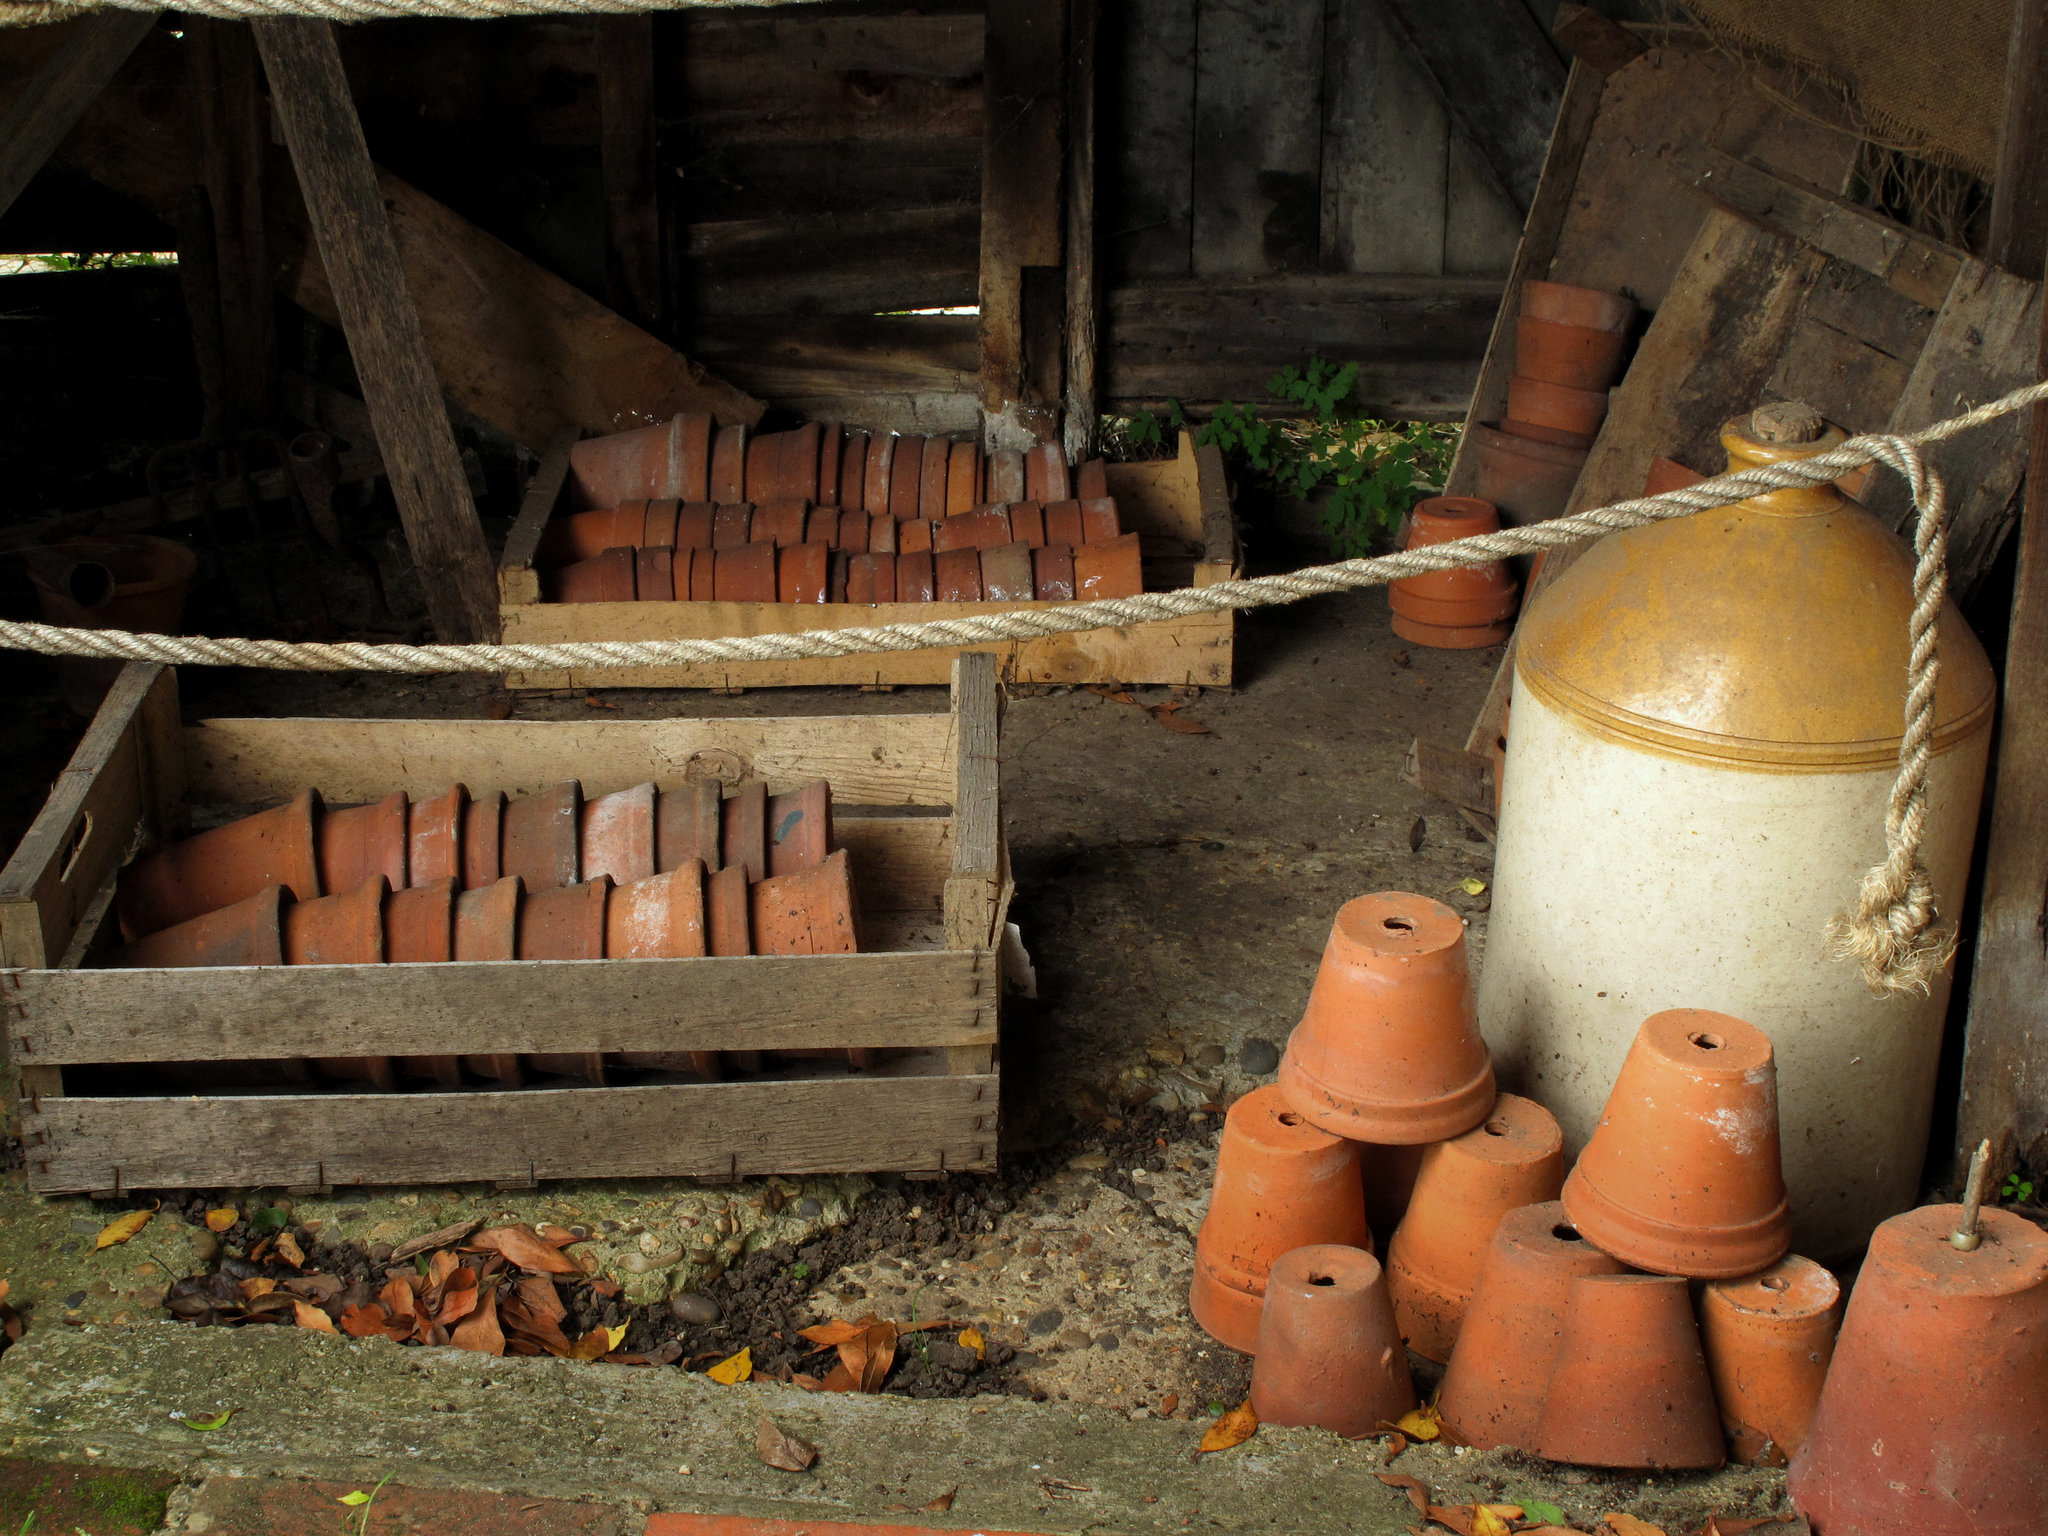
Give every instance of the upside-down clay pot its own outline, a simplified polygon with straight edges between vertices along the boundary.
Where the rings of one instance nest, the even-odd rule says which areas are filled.
[[[1587,448],[1529,440],[1483,423],[1474,423],[1467,431],[1464,447],[1474,471],[1470,494],[1494,504],[1506,521],[1520,525],[1554,518],[1564,512],[1587,458]]]
[[[1339,910],[1303,1017],[1290,1036],[1277,1082],[1297,1112],[1332,1135],[1384,1145],[1407,1145],[1445,1140],[1478,1125],[1492,1109],[1496,1089],[1490,1056],[1477,1028],[1462,919],[1442,904],[1418,895],[1390,892],[1355,898]]]
[[[1735,1460],[1748,1464],[1784,1465],[1806,1442],[1832,1355],[1842,1313],[1840,1285],[1827,1269],[1803,1257],[1789,1255],[1758,1275],[1709,1283],[1700,1294],[1699,1312],[1702,1340],[1725,1432]]]
[[[936,580],[934,558],[929,551],[898,553],[896,569],[897,602],[930,602],[936,599]]]
[[[547,577],[551,601],[566,603],[605,602],[629,602],[637,600],[637,555],[633,548],[611,548],[594,557],[560,567]]]
[[[1708,1469],[1724,1464],[1722,1436],[1686,1281],[1677,1277],[1625,1274],[1584,1276],[1571,1282],[1556,1361],[1545,1390],[1533,1449],[1546,1459],[1602,1467],[1641,1469]]]
[[[1029,499],[1044,501],[1043,497],[1028,497],[1024,455],[1020,450],[1004,449],[990,452],[985,459],[986,470],[985,501],[992,503],[1007,503]]]
[[[1523,283],[1520,314],[1547,322],[1624,332],[1633,320],[1637,307],[1633,298],[1605,291],[1531,278]]]
[[[1139,535],[1133,533],[1085,543],[1073,553],[1076,595],[1080,602],[1135,597],[1143,592],[1142,558]]]
[[[656,830],[656,867],[663,872],[680,869],[692,859],[702,862],[708,870],[716,870],[721,864],[722,816],[721,791],[716,779],[691,780],[673,789],[660,790],[657,799]]]
[[[604,874],[620,885],[650,878],[656,871],[656,787],[651,782],[584,801],[581,807],[580,866],[582,877],[588,881]]]
[[[889,474],[889,510],[898,522],[919,519],[922,507],[923,467],[926,439],[920,436],[901,435],[896,438]]]
[[[1478,648],[1503,642],[1511,631],[1517,609],[1518,587],[1504,559],[1477,566],[1466,566],[1396,579],[1388,585],[1394,633],[1417,643],[1448,648]],[[1411,550],[1497,532],[1501,524],[1494,505],[1474,497],[1433,497],[1416,504],[1406,545]]]
[[[979,551],[972,548],[956,548],[937,553],[935,559],[936,598],[944,602],[976,602],[982,599]]]
[[[1570,1225],[1560,1201],[1522,1206],[1503,1217],[1495,1230],[1436,1400],[1445,1425],[1461,1442],[1483,1450],[1505,1445],[1526,1449],[1534,1444],[1545,1391],[1556,1362],[1571,1283],[1586,1275],[1621,1274],[1624,1266],[1589,1243]]]
[[[440,795],[427,800],[411,802],[408,811],[407,883],[418,886],[440,880],[461,878],[463,870],[462,832],[469,805],[466,787],[458,783]]]
[[[984,551],[981,556],[982,583],[986,600],[993,602],[1018,602],[1034,600],[1035,590],[1031,548],[1022,542],[1008,544]]]
[[[767,795],[765,780],[751,779],[740,783],[735,794],[725,799],[722,809],[721,865],[741,869],[750,884],[769,875],[768,850]]]
[[[316,828],[321,816],[318,793],[308,789],[285,804],[197,834],[136,859],[120,871],[115,902],[122,934],[131,940],[250,898],[275,885],[303,900],[322,895]]]
[[[744,868],[728,866],[706,875],[706,926],[708,950],[712,956],[742,956],[752,953],[749,883]]]
[[[456,897],[454,924],[454,958],[458,961],[509,961],[517,958],[518,919],[523,897],[522,881],[514,875],[482,887],[465,890]],[[518,1086],[523,1076],[517,1054],[465,1055],[461,1062],[469,1071],[508,1086]]]
[[[750,922],[754,953],[767,955],[850,954],[858,952],[858,909],[851,881],[850,860],[845,850],[836,851],[819,864],[756,882],[750,890]]]
[[[251,897],[155,931],[113,951],[106,962],[112,968],[279,965],[285,963],[282,936],[282,905],[291,899],[281,887],[271,886]]]
[[[1243,1353],[1257,1351],[1260,1313],[1270,1269],[1283,1254],[1300,1247],[1331,1244],[1371,1250],[1357,1151],[1351,1143],[1316,1127],[1292,1106],[1276,1085],[1265,1085],[1239,1098],[1226,1115],[1209,1208],[1198,1234],[1190,1306],[1196,1320],[1213,1338]]]
[[[1425,1358],[1441,1363],[1450,1358],[1495,1232],[1509,1211],[1555,1199],[1566,1175],[1562,1133],[1553,1117],[1534,1101],[1500,1093],[1487,1119],[1471,1131],[1428,1147],[1422,1157],[1408,1208],[1388,1247],[1387,1272],[1397,1320],[1410,1347]]]
[[[1279,1257],[1268,1275],[1249,1398],[1260,1422],[1289,1426],[1318,1426],[1352,1439],[1370,1435],[1416,1407],[1416,1395],[1379,1263],[1370,1253],[1353,1246],[1316,1245],[1297,1248]]]
[[[1627,339],[1624,331],[1550,321],[1524,314],[1518,317],[1515,372],[1526,377],[1588,391],[1605,391],[1621,371],[1621,360]]]
[[[1762,1031],[1740,1019],[1703,1009],[1675,1009],[1653,1015],[1642,1025],[1611,1091],[1600,1121],[1564,1186],[1563,1199],[1574,1223],[1589,1240],[1636,1268],[1695,1278],[1730,1278],[1755,1274],[1788,1252],[1792,1231],[1780,1158],[1775,1066],[1771,1042]]]
[[[1037,600],[1067,602],[1075,599],[1074,561],[1072,548],[1063,544],[1049,544],[1032,551],[1035,593]]]
[[[572,779],[534,794],[507,800],[501,820],[500,863],[502,875],[519,877],[527,890],[534,891],[575,884],[580,878],[581,785]]]
[[[831,852],[833,841],[831,796],[829,782],[822,778],[809,781],[790,793],[767,798],[766,823],[768,842],[768,873],[773,876],[795,873],[822,863]]]
[[[1608,410],[1608,398],[1605,390],[1585,390],[1516,375],[1509,378],[1509,418],[1562,431],[1591,436],[1597,434]]]
[[[322,888],[329,892],[351,892],[373,877],[381,875],[393,889],[404,888],[408,883],[408,801],[403,791],[395,791],[378,802],[338,809],[328,808],[320,819],[318,839]]]
[[[477,889],[495,883],[501,876],[501,837],[505,798],[500,790],[478,793],[468,801],[463,821],[461,883],[463,890]]]
[[[2048,1501],[2048,1234],[2016,1214],[1991,1207],[1981,1211],[1975,1251],[1958,1251],[1948,1239],[1961,1223],[1961,1207],[1941,1204],[1908,1211],[1877,1227],[1856,1281],[1806,1445],[1792,1460],[1786,1488],[1819,1536],[2035,1536]]]

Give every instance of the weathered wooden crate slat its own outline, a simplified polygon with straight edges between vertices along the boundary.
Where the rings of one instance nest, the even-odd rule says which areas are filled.
[[[533,558],[544,526],[563,503],[572,432],[557,437],[536,473],[500,564],[500,611],[506,644],[721,638],[956,619],[1052,605],[1036,603],[759,604],[710,602],[544,603]],[[1197,449],[1185,433],[1176,459],[1106,467],[1124,528],[1142,537],[1148,589],[1209,585],[1238,574],[1239,558],[1223,462],[1216,448]],[[1071,684],[1111,682],[1225,687],[1232,681],[1234,616],[1225,612],[990,646],[1006,682]],[[704,687],[942,684],[961,649],[942,649],[783,661],[701,665],[516,671],[505,680],[513,688]]]
[[[992,656],[961,658],[948,714],[595,723],[367,720],[216,720],[180,728],[175,675],[144,664],[127,667],[0,880],[0,983],[31,1189],[44,1192],[223,1185],[329,1185],[419,1180],[985,1169],[995,1166],[1000,982],[996,944],[1009,888],[996,797],[999,690]],[[855,860],[867,953],[839,956],[130,970],[97,968],[88,959],[111,940],[107,898],[127,852],[188,831],[194,806],[221,811],[279,800],[310,784],[336,805],[461,783],[519,793],[577,777],[588,794],[699,777],[764,777],[778,790],[820,774],[833,782],[839,840]],[[435,1087],[389,1093],[204,1090],[164,1098],[81,1092],[98,1072],[174,1064],[204,1079],[205,1064],[365,1056],[840,1051],[854,1047],[885,1053],[863,1074],[513,1089]]]

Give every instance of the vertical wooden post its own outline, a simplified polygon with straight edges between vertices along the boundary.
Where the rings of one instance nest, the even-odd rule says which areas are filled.
[[[193,134],[200,175],[212,223],[226,412],[236,426],[262,423],[271,417],[274,377],[273,296],[262,194],[266,143],[266,117],[258,88],[261,68],[248,24],[192,17],[187,20],[187,42],[193,53]]]
[[[2017,0],[2010,39],[2003,120],[1992,196],[1985,259],[1996,265],[2028,278],[2041,273],[2048,260],[2048,186],[2042,179],[2048,172],[2048,0]]]
[[[329,23],[309,18],[291,17],[253,23],[279,121],[292,156],[312,225],[436,630],[444,642],[467,643],[490,639],[497,634],[496,591],[491,562],[410,289]]]
[[[654,16],[644,14],[597,17],[598,62],[602,173],[607,223],[607,301],[610,307],[659,335],[668,336],[664,311],[654,106]]]
[[[0,214],[4,214],[72,129],[156,22],[155,13],[108,10],[92,13],[72,23],[74,30],[30,80],[0,123]]]
[[[1099,420],[1098,377],[1100,302],[1097,277],[1096,184],[1096,131],[1099,0],[1069,0],[1068,19],[1066,218],[1064,239],[1066,276],[1065,395],[1064,450],[1075,464],[1093,456]]]

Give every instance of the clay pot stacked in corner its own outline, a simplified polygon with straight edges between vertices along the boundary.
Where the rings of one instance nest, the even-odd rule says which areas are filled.
[[[1394,633],[1411,642],[1435,648],[1476,649],[1504,643],[1511,631],[1518,604],[1518,586],[1504,559],[1479,565],[1458,567],[1397,579],[1388,586]],[[1494,505],[1476,497],[1444,497],[1428,498],[1414,507],[1404,548],[1411,550],[1497,532],[1501,524]]]

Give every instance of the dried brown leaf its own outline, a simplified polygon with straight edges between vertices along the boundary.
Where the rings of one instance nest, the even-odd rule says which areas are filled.
[[[1387,1445],[1382,1460],[1382,1465],[1390,1465],[1407,1448],[1409,1443],[1406,1436],[1397,1431],[1387,1434]]]
[[[756,1449],[758,1458],[767,1466],[792,1472],[806,1472],[816,1459],[817,1452],[814,1446],[786,1432],[764,1417],[758,1421]]]
[[[1377,1473],[1377,1477],[1384,1485],[1405,1491],[1418,1513],[1427,1516],[1430,1507],[1429,1488],[1423,1481],[1413,1476],[1404,1474]]]
[[[276,1282],[268,1277],[254,1276],[237,1282],[237,1288],[243,1300],[249,1301],[268,1294],[278,1289]]]
[[[801,1337],[821,1347],[833,1347],[860,1337],[875,1319],[871,1318],[859,1323],[838,1320],[798,1330]]]
[[[497,1316],[496,1295],[485,1293],[472,1312],[451,1330],[450,1340],[456,1347],[466,1350],[501,1356],[505,1353],[506,1341]]]
[[[522,1276],[515,1283],[515,1291],[523,1305],[536,1317],[544,1317],[559,1323],[567,1317],[566,1309],[553,1282],[541,1276]]]
[[[475,1233],[470,1244],[471,1251],[494,1251],[502,1253],[510,1262],[520,1268],[539,1273],[581,1276],[584,1272],[579,1265],[562,1254],[557,1247],[543,1240],[530,1225],[522,1223],[503,1227],[485,1229]]]
[[[273,1253],[295,1268],[302,1268],[305,1262],[305,1256],[293,1235],[286,1231],[276,1238]]]
[[[1258,1428],[1259,1421],[1248,1399],[1235,1409],[1226,1412],[1209,1427],[1200,1444],[1197,1454],[1210,1454],[1231,1448],[1251,1438]]]
[[[332,1334],[336,1332],[335,1325],[323,1310],[293,1298],[292,1305],[298,1327]]]
[[[208,1209],[204,1217],[204,1223],[208,1230],[217,1234],[224,1232],[231,1228],[239,1218],[239,1211],[231,1207]]]
[[[946,1512],[951,1509],[958,1491],[957,1485],[918,1507],[921,1512]]]
[[[451,1327],[472,1312],[478,1305],[480,1292],[475,1270],[461,1269],[453,1276],[444,1290],[440,1305],[435,1314],[435,1321],[439,1326]]]
[[[1603,1515],[1602,1519],[1613,1536],[1668,1536],[1663,1528],[1620,1511],[1611,1511]]]
[[[1212,729],[1202,721],[1184,716],[1178,712],[1181,707],[1177,704],[1153,706],[1147,711],[1159,724],[1177,732],[1188,734],[1210,734]]]
[[[403,1262],[421,1253],[456,1244],[467,1238],[483,1224],[485,1218],[478,1217],[439,1229],[408,1240],[395,1248],[392,1253],[392,1262]]]

